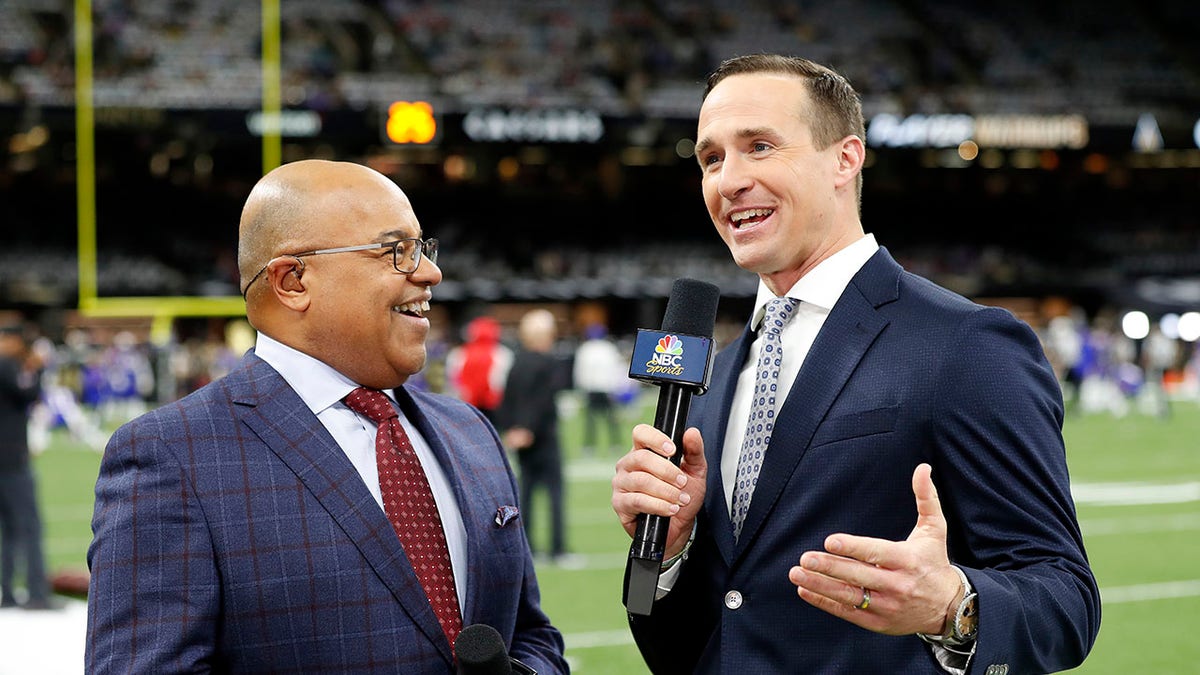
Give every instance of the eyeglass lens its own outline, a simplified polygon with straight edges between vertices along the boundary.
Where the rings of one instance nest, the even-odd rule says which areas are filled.
[[[412,273],[418,268],[421,256],[428,258],[432,263],[436,264],[438,255],[438,241],[434,239],[405,239],[398,242],[394,250],[394,265],[397,271],[404,273]]]

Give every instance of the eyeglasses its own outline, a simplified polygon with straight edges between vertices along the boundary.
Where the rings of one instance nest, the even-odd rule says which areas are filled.
[[[406,238],[391,242],[322,249],[292,254],[288,256],[298,258],[308,256],[388,248],[392,248],[393,265],[396,271],[403,274],[409,274],[416,271],[422,258],[427,258],[436,265],[438,254],[439,244],[436,238],[425,239],[415,238]]]
[[[422,258],[427,258],[432,263],[437,264],[439,246],[438,239],[406,238],[389,242],[332,248],[320,249],[279,256],[299,259],[303,257],[328,254],[391,248],[394,269],[400,274],[411,274],[417,270]],[[255,274],[242,292],[244,298],[250,287],[266,270],[270,262]]]

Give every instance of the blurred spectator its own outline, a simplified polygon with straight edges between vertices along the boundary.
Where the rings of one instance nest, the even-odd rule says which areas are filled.
[[[63,425],[74,440],[102,453],[108,437],[103,433],[93,416],[89,414],[81,407],[75,392],[70,385],[69,374],[64,367],[66,351],[61,354],[49,339],[43,337],[35,341],[32,348],[45,366],[41,380],[42,396],[30,413],[29,436],[28,440],[31,453],[38,454],[49,446],[51,430]]]
[[[101,365],[107,380],[107,397],[100,409],[103,422],[123,423],[146,412],[146,400],[154,393],[154,376],[149,358],[144,350],[144,345],[138,345],[136,337],[128,331],[120,331],[113,336],[112,345],[102,356]]]
[[[462,400],[480,409],[494,424],[496,411],[504,396],[505,382],[513,361],[512,351],[500,342],[501,330],[499,323],[493,318],[484,316],[474,319],[466,326],[466,340],[464,344],[451,350],[447,356],[446,370],[454,390]]]
[[[1062,388],[1068,412],[1073,411],[1079,395],[1079,388],[1082,378],[1081,370],[1083,361],[1085,338],[1087,330],[1086,320],[1077,308],[1073,308],[1071,312],[1050,319],[1042,336],[1047,357],[1053,368]]]
[[[28,413],[41,392],[40,379],[43,364],[38,354],[29,349],[20,323],[8,322],[0,326],[0,607],[14,607],[18,605],[14,586],[18,561],[24,566],[27,597],[23,606],[27,609],[49,609],[54,607],[46,572],[42,546],[42,529],[36,493],[36,480],[32,468],[27,438]]]
[[[620,450],[625,440],[616,413],[614,397],[622,383],[627,380],[628,368],[617,346],[608,338],[606,328],[599,324],[592,324],[585,331],[585,340],[576,351],[573,369],[574,386],[585,395],[583,452],[591,455],[600,447]],[[605,446],[600,445],[598,428],[605,425]]]
[[[558,434],[558,417],[556,395],[566,387],[568,369],[566,363],[551,355],[558,335],[554,316],[547,310],[537,309],[524,314],[519,325],[521,348],[515,358],[506,382],[506,395],[496,417],[505,447],[516,452],[519,467],[520,507],[527,538],[533,551],[538,551],[533,538],[532,495],[535,487],[544,487],[549,496],[551,525],[550,553],[553,560],[564,563],[568,561],[565,537],[565,517],[562,451]]]
[[[1169,418],[1171,413],[1170,400],[1164,386],[1164,379],[1168,370],[1175,366],[1177,357],[1177,349],[1175,341],[1164,334],[1158,325],[1154,325],[1142,344],[1142,362],[1145,375],[1145,388],[1142,399],[1149,413],[1162,418]]]

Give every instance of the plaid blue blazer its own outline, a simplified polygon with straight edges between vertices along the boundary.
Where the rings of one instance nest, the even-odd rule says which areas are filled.
[[[250,352],[236,371],[179,401],[142,416],[119,429],[108,443],[99,473],[88,560],[90,571],[86,672],[454,673],[452,652],[394,531],[348,458],[302,401],[274,369]],[[477,410],[448,397],[400,389],[394,392],[406,415],[417,425],[451,480],[468,534],[468,568],[463,624],[486,623],[497,629],[509,645],[511,654],[543,673],[567,672],[561,636],[542,611],[530,552],[518,518],[497,519],[497,510],[518,505],[515,481],[496,433]]]

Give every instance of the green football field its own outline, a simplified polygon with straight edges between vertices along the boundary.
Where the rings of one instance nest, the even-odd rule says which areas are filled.
[[[1178,402],[1169,421],[1133,413],[1120,419],[1104,415],[1068,418],[1065,432],[1074,491],[1089,554],[1102,590],[1104,608],[1101,632],[1093,653],[1077,673],[1194,673],[1200,660],[1200,642],[1194,633],[1200,626],[1200,406]],[[538,561],[544,608],[565,635],[568,657],[576,673],[647,673],[627,631],[619,592],[628,540],[608,504],[616,450],[585,456],[581,449],[581,426],[573,399],[566,400],[563,430],[564,445],[569,458],[568,495],[569,547],[580,556],[572,565],[557,566]],[[60,570],[84,569],[93,491],[100,455],[57,435],[52,446],[37,459],[51,569]],[[543,499],[534,503],[535,549],[548,541]],[[645,406],[625,413],[630,423],[652,418],[652,399]]]

